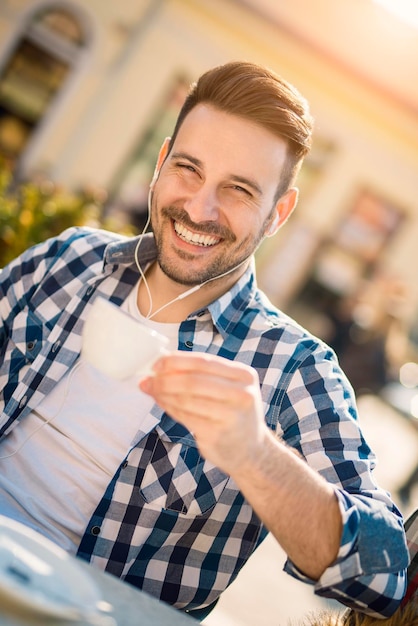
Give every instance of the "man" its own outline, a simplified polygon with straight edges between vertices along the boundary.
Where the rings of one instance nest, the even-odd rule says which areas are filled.
[[[193,87],[182,109],[172,136],[162,146],[151,186],[150,205],[153,234],[131,240],[100,231],[73,229],[28,251],[2,272],[0,309],[2,321],[2,443],[0,449],[0,511],[31,526],[79,556],[201,619],[210,609],[270,530],[288,554],[287,572],[314,586],[316,593],[381,617],[393,614],[403,597],[408,556],[400,512],[370,475],[374,459],[358,427],[353,393],[331,350],[274,307],[256,287],[252,257],[263,237],[273,235],[293,211],[298,195],[293,183],[311,140],[312,125],[305,100],[291,86],[268,70],[249,63],[230,63],[206,72]],[[173,351],[156,362],[153,375],[138,381],[110,381],[79,358],[83,325],[95,297],[105,297],[170,338]]]
[[[384,621],[386,626],[418,626],[418,510],[414,510],[409,516],[404,525],[409,553],[410,561],[407,572],[407,589],[401,604],[392,616]],[[305,620],[298,625],[301,626],[379,626],[382,622],[377,618],[352,609],[347,609],[343,612],[329,611],[323,611],[316,616],[314,612]]]

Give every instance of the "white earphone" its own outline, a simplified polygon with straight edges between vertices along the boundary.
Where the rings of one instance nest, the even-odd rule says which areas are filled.
[[[160,168],[156,167],[154,170],[153,176],[149,186],[149,189],[152,191],[158,178],[159,174]]]
[[[280,218],[280,214],[277,212],[273,220],[265,232],[265,236],[269,237],[275,234]]]

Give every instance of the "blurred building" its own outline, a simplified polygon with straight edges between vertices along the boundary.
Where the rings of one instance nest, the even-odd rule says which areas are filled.
[[[91,186],[107,190],[110,210],[124,213],[132,222],[140,224],[145,211],[147,191],[159,145],[170,132],[189,83],[210,66],[242,58],[266,64],[295,84],[309,100],[317,123],[313,149],[300,176],[300,204],[298,210],[278,236],[265,242],[257,257],[260,284],[280,307],[295,313],[311,329],[326,336],[326,314],[344,299],[351,298],[378,274],[402,282],[406,295],[398,312],[412,329],[418,310],[418,180],[418,30],[392,17],[372,0],[294,0],[285,3],[272,0],[120,0],[111,3],[99,0],[0,0],[0,156],[13,165],[21,179],[44,175],[71,188]]]

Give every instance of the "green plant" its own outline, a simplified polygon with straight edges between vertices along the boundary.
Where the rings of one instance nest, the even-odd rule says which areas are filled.
[[[104,195],[91,190],[84,190],[80,192],[71,192],[55,185],[51,181],[45,180],[38,182],[31,181],[18,184],[13,183],[12,171],[0,166],[0,268],[5,265],[29,247],[50,237],[58,234],[70,226],[85,225],[123,231],[127,234],[132,234],[130,227],[119,227],[102,217]]]

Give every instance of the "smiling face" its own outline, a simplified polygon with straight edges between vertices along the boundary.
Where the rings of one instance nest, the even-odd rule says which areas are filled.
[[[185,118],[169,154],[163,163],[153,190],[152,205],[152,224],[158,251],[158,263],[164,274],[177,283],[184,285],[195,285],[226,272],[242,263],[240,274],[245,270],[245,262],[257,248],[276,212],[275,196],[286,156],[286,143],[263,128],[244,119],[224,112],[204,104],[198,104]],[[286,215],[281,214],[281,222]],[[278,206],[280,211],[283,200]]]

